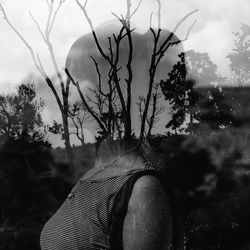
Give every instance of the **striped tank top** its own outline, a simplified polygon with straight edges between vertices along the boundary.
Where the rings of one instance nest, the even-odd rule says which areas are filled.
[[[144,168],[129,170],[118,175],[106,178],[93,180],[89,179],[80,179],[74,187],[67,198],[55,214],[49,220],[45,225],[41,233],[40,240],[41,249],[44,250],[98,250],[113,249],[117,250],[122,249],[122,238],[123,222],[126,215],[127,207],[134,184],[139,177],[146,175],[160,176],[160,173],[151,164],[143,166]]]

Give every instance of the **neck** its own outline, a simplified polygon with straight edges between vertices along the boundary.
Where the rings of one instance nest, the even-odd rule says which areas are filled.
[[[116,154],[113,154],[105,155],[105,157],[100,157],[102,156],[97,157],[94,167],[98,169],[101,168],[105,167],[103,166],[114,165],[120,167],[126,168],[130,168],[135,165],[140,165],[144,163],[145,161],[141,155],[136,151],[136,147],[134,147],[126,151],[122,151]]]

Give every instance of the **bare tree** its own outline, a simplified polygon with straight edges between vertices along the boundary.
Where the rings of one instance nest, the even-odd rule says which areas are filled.
[[[149,106],[149,111],[146,119],[147,129],[147,137],[150,137],[152,134],[152,130],[160,119],[160,115],[164,112],[165,108],[161,102],[162,94],[160,91],[160,84],[158,83],[154,85],[152,93],[152,97]],[[138,100],[136,103],[138,108],[140,122],[142,119],[143,112],[145,108],[146,99],[144,96],[140,96],[139,95]]]
[[[229,68],[231,72],[233,79],[234,82],[236,86],[242,87],[250,82],[250,71],[249,67],[250,63],[250,55],[249,51],[250,47],[250,26],[246,24],[242,23],[244,24],[241,24],[240,31],[234,32],[233,31],[234,39],[234,45],[235,45],[231,52],[228,53],[227,57],[230,61]]]
[[[150,137],[152,133],[152,130],[157,122],[158,122],[160,118],[160,114],[161,114],[164,112],[165,108],[160,102],[161,102],[162,94],[159,89],[160,85],[158,82],[154,87],[153,90],[151,105],[151,107],[149,108],[151,115],[150,113],[150,118],[146,119],[148,124],[148,127],[147,136]]]
[[[85,124],[89,122],[91,118],[89,113],[87,112],[86,108],[83,104],[82,102],[77,102],[70,106],[69,109],[69,117],[71,120],[73,124],[75,129],[74,130],[70,132],[70,134],[75,135],[81,143],[83,145],[85,144],[85,140],[84,129]]]
[[[22,34],[17,30],[8,17],[4,8],[2,4],[0,4],[0,10],[3,14],[3,18],[16,35],[19,37],[30,53],[36,69],[45,80],[52,92],[55,97],[61,113],[63,125],[64,137],[67,154],[69,162],[73,167],[73,156],[71,147],[70,142],[69,128],[68,121],[68,104],[70,80],[68,78],[66,81],[64,77],[61,73],[58,66],[55,55],[53,45],[50,38],[53,29],[57,14],[65,0],[61,0],[57,1],[53,0],[44,0],[48,8],[47,18],[44,32],[39,23],[32,14],[30,11],[30,16],[36,27],[42,39],[48,50],[50,57],[57,79],[60,84],[61,96],[57,91],[54,83],[52,79],[47,73],[41,60],[39,54],[37,54],[30,44]]]
[[[68,69],[64,69],[72,83],[76,86],[83,103],[88,111],[97,122],[101,130],[102,135],[113,137],[115,129],[119,128],[118,132],[119,136],[123,135],[128,146],[132,135],[131,122],[131,94],[133,82],[133,70],[132,65],[134,49],[133,37],[132,34],[135,29],[131,29],[130,20],[137,11],[142,1],[132,10],[132,5],[131,0],[127,0],[127,11],[125,16],[119,16],[112,13],[118,19],[122,25],[118,33],[111,36],[107,37],[108,43],[108,49],[103,47],[94,28],[92,21],[87,12],[87,0],[82,5],[79,0],[75,0],[82,11],[90,27],[95,44],[99,54],[109,67],[107,74],[108,77],[107,86],[103,87],[101,72],[97,61],[93,56],[92,58],[98,77],[98,83],[95,92],[96,101],[91,101],[91,98],[84,96],[82,91],[78,82],[73,79]],[[151,55],[150,66],[148,70],[149,74],[149,82],[146,97],[142,99],[144,104],[140,106],[141,121],[140,136],[140,141],[146,136],[150,135],[153,127],[157,121],[162,109],[158,107],[159,96],[158,87],[154,89],[156,85],[155,80],[156,72],[160,62],[169,48],[182,42],[188,39],[189,34],[195,22],[189,28],[185,38],[177,41],[171,38],[176,38],[174,34],[182,23],[197,10],[192,11],[183,17],[177,24],[172,32],[164,39],[161,27],[161,1],[157,0],[158,6],[158,29],[156,30],[151,27],[152,19],[152,13],[150,17],[150,28],[153,38],[153,46]],[[125,39],[128,49],[126,66],[124,67],[126,74],[125,79],[121,79],[119,71],[123,68],[120,65],[120,45]],[[126,96],[122,91],[122,83],[126,88]],[[101,104],[105,106],[105,111],[101,108]],[[146,124],[149,131],[146,134]],[[105,101],[102,104],[101,100]],[[91,103],[96,105],[89,105]]]
[[[132,17],[138,9],[141,3],[141,0],[133,11],[131,11],[132,4],[131,0],[127,0],[127,11],[125,17],[121,15],[120,17],[113,13],[122,24],[118,37],[113,33],[113,39],[110,37],[107,38],[109,42],[109,53],[105,52],[100,43],[86,8],[87,4],[87,0],[85,0],[85,4],[81,4],[79,0],[75,1],[81,9],[91,29],[93,37],[99,52],[108,65],[110,65],[109,80],[110,90],[107,96],[111,100],[111,95],[117,93],[119,98],[122,113],[124,117],[124,138],[129,143],[131,136],[131,89],[133,82],[133,70],[132,66],[133,54],[133,40],[132,35],[133,29],[131,29],[130,21]],[[172,41],[175,33],[179,27],[186,19],[197,11],[197,9],[189,13],[182,18],[180,22],[178,22],[174,29],[166,39],[159,39],[162,37],[161,22],[161,4],[160,0],[157,0],[158,6],[158,29],[156,30],[150,27],[154,40],[152,53],[149,70],[149,83],[146,98],[141,98],[144,104],[139,106],[141,117],[140,142],[144,136],[150,135],[153,127],[157,119],[158,115],[162,112],[161,108],[157,109],[157,100],[159,100],[158,94],[154,94],[155,78],[157,68],[162,59],[169,48],[182,42],[188,39],[189,34],[194,24],[190,27],[185,38],[181,40]],[[120,44],[123,39],[127,39],[128,50],[128,54],[126,66],[127,76],[125,82],[127,87],[126,96],[126,101],[121,90],[121,80],[119,77],[119,70],[122,68],[118,68],[120,48]],[[92,58],[94,60],[98,75],[99,75],[99,83],[101,80],[100,72],[98,69],[98,63]],[[109,105],[109,113],[111,117],[113,110],[113,106],[110,100]],[[148,125],[148,133],[145,134],[145,129],[146,122]],[[148,113],[151,106],[151,116],[150,119]],[[106,132],[110,132],[110,128],[106,128]],[[152,14],[150,20],[150,25],[152,22]],[[100,87],[98,92],[102,93]],[[113,43],[115,46],[111,47]]]
[[[108,85],[109,89],[108,93],[103,93],[100,81],[101,81],[100,70],[99,72],[98,64],[94,58],[92,58],[95,64],[96,69],[99,76],[99,87],[98,92],[107,97],[108,103],[109,115],[109,119],[108,126],[103,129],[104,126],[100,126],[109,136],[111,135],[112,121],[116,117],[115,115],[113,102],[117,95],[120,103],[121,110],[119,111],[121,120],[123,120],[124,124],[124,137],[129,146],[131,135],[131,88],[133,77],[132,63],[133,51],[133,43],[131,34],[133,31],[130,26],[130,21],[131,17],[135,14],[141,2],[138,5],[132,13],[131,10],[131,1],[127,0],[127,12],[125,17],[121,16],[121,18],[114,14],[118,18],[122,25],[122,27],[118,35],[113,34],[113,37],[108,37],[109,47],[109,53],[106,53],[102,47],[99,41],[91,20],[86,10],[87,0],[83,6],[78,0],[76,2],[83,12],[86,19],[91,29],[95,43],[100,54],[103,58],[108,64],[110,68],[108,75]],[[126,95],[126,101],[122,92],[119,75],[118,73],[121,68],[118,67],[118,63],[120,58],[120,43],[126,36],[128,44],[128,57],[126,66],[127,76],[125,80],[127,88]],[[118,119],[115,119],[117,127],[118,125]],[[97,123],[100,125],[100,122]]]

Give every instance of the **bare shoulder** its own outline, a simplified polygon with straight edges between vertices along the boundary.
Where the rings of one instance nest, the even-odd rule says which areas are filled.
[[[161,211],[165,213],[167,211],[171,214],[169,200],[161,182],[157,177],[149,175],[146,175],[141,177],[135,182],[131,195],[128,206],[128,212],[134,212],[134,211],[138,212],[138,210],[136,209],[143,207],[144,209],[145,210],[140,210],[141,214],[143,212],[150,214],[152,217],[157,216],[157,215],[156,211],[161,212]]]
[[[139,178],[134,185],[129,202],[127,213],[125,218],[123,231],[124,247],[125,250],[136,249],[160,249],[168,249],[171,242],[172,234],[172,215],[168,198],[164,189],[159,179],[153,176],[147,175]]]
[[[162,195],[166,195],[165,194],[162,184],[158,178],[154,176],[150,175],[146,175],[141,177],[135,182],[132,193],[131,198],[134,196],[139,195],[139,196],[144,195],[156,193],[160,192],[161,193],[162,191]]]

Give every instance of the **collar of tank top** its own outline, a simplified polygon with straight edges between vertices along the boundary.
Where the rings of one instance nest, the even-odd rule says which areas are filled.
[[[94,166],[85,176],[86,179],[96,179],[110,177],[117,175],[123,172],[125,172],[134,169],[142,168],[146,160],[142,155],[138,153],[137,148],[138,147],[130,147],[130,149],[126,150],[117,150],[117,152],[112,152],[112,149],[108,148],[104,149],[103,147],[98,151],[96,160]]]
[[[147,145],[142,149],[140,150],[134,145],[129,148],[130,149],[125,149],[124,145],[119,144],[114,142],[110,143],[111,142],[105,142],[98,148],[96,160],[94,166],[84,177],[86,179],[97,179],[110,177],[115,176],[124,172],[129,171],[135,169],[143,168],[146,162],[150,162],[161,169],[161,162],[162,156],[160,156],[158,152],[154,151],[151,146]]]

